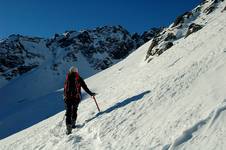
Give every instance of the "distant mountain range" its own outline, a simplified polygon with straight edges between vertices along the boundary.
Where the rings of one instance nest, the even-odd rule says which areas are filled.
[[[78,66],[79,67],[92,68],[93,71],[84,75],[87,77],[94,73],[105,69],[119,61],[123,59],[140,46],[151,39],[162,31],[163,28],[153,28],[147,31],[142,34],[135,33],[133,34],[129,33],[126,29],[119,25],[117,26],[108,26],[98,27],[94,29],[78,31],[67,31],[62,34],[56,34],[50,38],[30,37],[17,34],[11,35],[7,38],[0,41],[0,72],[1,80],[10,80],[23,74],[33,69],[38,67],[44,63],[48,61],[47,68],[52,70],[58,74],[60,73],[59,67],[61,66],[77,64],[80,64],[78,58],[79,57],[86,61],[86,65]]]

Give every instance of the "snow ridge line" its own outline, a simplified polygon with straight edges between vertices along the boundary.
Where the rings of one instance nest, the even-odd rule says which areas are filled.
[[[182,135],[181,135],[177,138],[175,140],[173,143],[174,144],[167,144],[163,146],[163,149],[166,150],[171,150],[178,149],[177,147],[183,144],[193,138],[193,133],[197,132],[198,131],[206,125],[209,124],[207,127],[207,129],[211,127],[215,122],[219,116],[220,116],[222,112],[226,110],[226,99],[224,99],[222,103],[216,108],[212,111],[211,112],[206,118],[199,121],[195,124],[189,128],[187,130],[183,131]]]

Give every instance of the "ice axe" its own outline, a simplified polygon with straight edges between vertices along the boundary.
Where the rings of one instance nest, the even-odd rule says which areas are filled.
[[[93,98],[99,112],[100,112],[100,109],[97,103],[95,96],[92,96],[92,98]]]

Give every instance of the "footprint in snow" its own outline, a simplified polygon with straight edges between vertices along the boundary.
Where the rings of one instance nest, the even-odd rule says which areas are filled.
[[[81,136],[72,134],[70,135],[68,135],[68,137],[67,142],[71,142],[70,141],[74,143],[74,144],[77,143],[81,142],[83,138]],[[75,134],[76,134],[76,133],[75,132]]]

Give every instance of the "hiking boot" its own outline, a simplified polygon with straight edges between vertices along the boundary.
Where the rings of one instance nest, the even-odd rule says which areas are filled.
[[[76,120],[72,120],[72,129],[76,128],[75,121]]]
[[[71,134],[72,129],[72,125],[68,124],[70,125],[66,125],[67,130],[66,133],[67,135]]]

